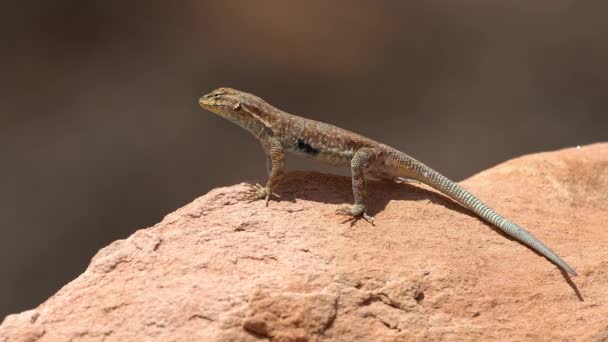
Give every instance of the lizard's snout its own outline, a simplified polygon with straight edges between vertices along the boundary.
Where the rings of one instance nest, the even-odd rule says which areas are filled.
[[[212,105],[211,104],[207,95],[205,95],[199,98],[199,105],[204,108],[210,105]]]

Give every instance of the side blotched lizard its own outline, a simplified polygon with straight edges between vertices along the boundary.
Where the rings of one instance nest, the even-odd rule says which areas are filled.
[[[219,88],[199,99],[200,106],[226,119],[235,123],[252,133],[260,142],[268,158],[269,166],[269,175],[266,186],[255,184],[253,196],[257,199],[265,199],[267,205],[270,198],[283,176],[286,152],[292,153],[339,166],[350,167],[352,175],[352,185],[355,202],[353,206],[337,209],[338,214],[347,215],[354,219],[361,217],[372,223],[374,218],[366,214],[366,178],[397,180],[412,179],[429,185],[459,203],[504,232],[538,252],[570,274],[576,275],[575,271],[550,249],[524,229],[498,214],[460,186],[414,158],[391,147],[360,135],[332,125],[296,116],[277,109],[257,96],[229,88]]]

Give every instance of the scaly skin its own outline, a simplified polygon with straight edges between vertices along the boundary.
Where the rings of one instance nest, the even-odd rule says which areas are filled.
[[[271,196],[284,175],[284,156],[286,152],[292,153],[338,166],[351,167],[352,185],[355,202],[353,206],[338,209],[338,213],[354,219],[361,217],[372,223],[374,218],[366,214],[366,178],[386,179],[388,180],[413,179],[433,187],[472,211],[485,220],[544,256],[570,274],[576,275],[575,271],[550,249],[528,232],[522,228],[499,215],[457,184],[419,161],[391,147],[354,133],[329,124],[307,119],[281,111],[256,96],[229,88],[219,88],[199,99],[199,103],[202,107],[235,123],[252,133],[260,142],[269,159],[269,176],[266,186],[256,184],[252,189],[254,199],[264,199],[267,205]]]

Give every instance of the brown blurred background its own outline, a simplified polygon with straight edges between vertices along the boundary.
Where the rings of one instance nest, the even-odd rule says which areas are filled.
[[[580,1],[376,1],[113,1],[57,0],[53,1],[22,1],[17,5],[1,4],[0,111],[0,316],[34,307],[84,270],[94,253],[114,240],[126,238],[136,230],[153,225],[166,214],[217,187],[265,177],[265,159],[256,141],[241,129],[198,108],[197,97],[219,86],[229,86],[259,95],[280,108],[360,132],[412,154],[457,181],[507,159],[524,154],[608,140],[608,2],[602,0]],[[320,169],[307,162],[288,159],[290,169]]]

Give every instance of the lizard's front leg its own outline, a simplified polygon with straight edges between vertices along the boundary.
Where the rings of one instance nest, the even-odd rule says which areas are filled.
[[[346,215],[356,219],[361,216],[370,223],[373,223],[373,217],[366,214],[366,200],[367,194],[365,176],[365,171],[373,166],[377,158],[378,152],[377,150],[370,148],[362,148],[356,152],[351,161],[352,185],[355,204],[350,207],[344,207],[337,210],[338,214]]]
[[[285,158],[282,146],[279,140],[272,136],[260,137],[260,141],[269,161],[267,164],[269,171],[269,176],[265,187],[257,183],[253,188],[254,193],[253,196],[253,200],[264,199],[267,207],[271,195],[277,196],[274,191],[283,178]]]

